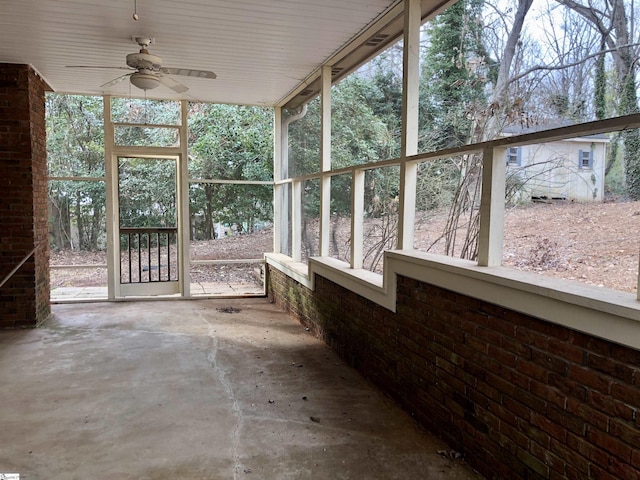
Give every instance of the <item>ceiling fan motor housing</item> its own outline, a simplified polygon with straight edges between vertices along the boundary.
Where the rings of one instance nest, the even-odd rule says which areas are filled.
[[[138,69],[142,69],[157,70],[161,67],[162,63],[162,59],[155,55],[151,54],[147,52],[143,49],[138,53],[132,53],[127,55],[126,60],[127,65],[132,68]]]
[[[160,81],[155,75],[151,73],[141,72],[136,72],[130,75],[130,80],[131,84],[145,91],[153,89],[160,85]]]

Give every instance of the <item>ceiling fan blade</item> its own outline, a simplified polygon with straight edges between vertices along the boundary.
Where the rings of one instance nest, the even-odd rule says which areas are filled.
[[[163,73],[175,75],[188,76],[197,78],[201,78],[214,79],[217,77],[215,73],[211,71],[198,70],[179,68],[175,68],[163,67],[159,70]]]
[[[177,93],[184,93],[188,91],[188,87],[170,77],[171,76],[161,74],[157,74],[156,76],[160,82]]]
[[[110,87],[117,84],[121,82],[127,78],[132,74],[125,74],[110,81],[100,86],[103,87]]]
[[[64,68],[82,68],[103,69],[114,69],[127,70],[129,71],[136,70],[128,67],[114,66],[100,66],[80,65],[70,65],[72,66],[67,66]]]

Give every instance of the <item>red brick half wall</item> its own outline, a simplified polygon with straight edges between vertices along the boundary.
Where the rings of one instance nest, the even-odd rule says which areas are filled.
[[[397,313],[392,312],[320,276],[315,277],[315,291],[311,291],[269,265],[269,298],[295,316],[367,378],[395,400],[420,423],[445,441],[489,480],[571,479],[631,480],[640,478],[640,351],[616,344],[405,277],[398,277]]]

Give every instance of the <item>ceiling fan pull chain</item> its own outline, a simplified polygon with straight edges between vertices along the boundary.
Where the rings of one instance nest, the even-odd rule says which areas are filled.
[[[137,0],[134,0],[134,9],[133,18],[136,22],[139,18],[139,17],[137,13]]]
[[[147,107],[148,107],[147,92],[148,91],[144,90],[144,123],[145,125],[148,124]]]

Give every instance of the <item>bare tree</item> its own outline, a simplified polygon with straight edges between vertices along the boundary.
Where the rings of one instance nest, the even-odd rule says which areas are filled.
[[[470,140],[475,142],[493,139],[501,132],[505,125],[513,120],[514,116],[519,116],[522,109],[522,100],[510,92],[512,66],[517,57],[519,48],[522,44],[521,37],[526,16],[534,0],[519,0],[510,26],[504,17],[500,18],[501,22],[508,30],[504,47],[497,62],[498,71],[486,109],[476,113]],[[449,218],[444,233],[446,255],[459,255],[463,258],[477,259],[477,243],[479,230],[480,200],[482,169],[482,161],[478,154],[463,156],[460,164],[461,178],[449,212]],[[460,248],[458,241],[458,233],[463,233]],[[499,13],[498,8],[493,9]]]
[[[509,88],[511,80],[512,65],[516,56],[517,48],[521,41],[521,36],[526,16],[531,7],[533,0],[518,0],[516,9],[511,27],[509,31],[502,56],[499,61],[498,73],[493,87],[489,104],[490,108],[486,124],[483,130],[480,134],[482,140],[486,140],[494,138],[504,125],[504,120],[510,117],[510,112],[514,107],[514,102],[509,102]]]
[[[621,115],[639,112],[638,104],[636,76],[638,54],[637,45],[633,43],[632,31],[633,23],[629,21],[629,16],[633,13],[630,4],[625,4],[624,0],[556,0],[557,2],[578,13],[602,36],[602,41],[608,48],[613,59],[617,75],[617,91],[619,100],[617,113]],[[622,133],[624,150],[623,154],[626,180],[628,193],[632,199],[636,200],[640,199],[640,133],[637,129]]]

